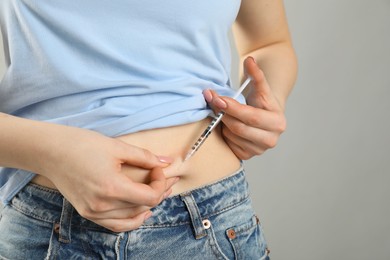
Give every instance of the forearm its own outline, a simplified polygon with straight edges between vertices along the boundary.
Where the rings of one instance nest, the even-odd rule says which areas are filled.
[[[251,56],[255,59],[259,67],[263,71],[270,86],[283,109],[285,108],[286,100],[294,85],[297,75],[297,61],[295,53],[290,43],[288,42],[280,42],[260,48],[241,56],[241,64],[246,57]],[[242,66],[240,66],[240,75],[242,80],[244,80],[244,75]]]
[[[46,158],[58,147],[53,137],[55,132],[59,132],[61,126],[16,117],[0,113],[0,166],[22,169],[34,172],[40,172],[42,166]]]
[[[275,0],[271,1],[265,0],[247,0],[242,2],[236,21],[233,27],[233,33],[238,52],[242,61],[248,56],[254,57],[258,66],[264,73],[273,93],[279,102],[281,107],[284,109],[287,98],[296,80],[297,68],[297,62],[291,39],[284,7],[283,0]]]
[[[74,207],[81,216],[90,220],[115,232],[123,232],[138,228],[151,213],[149,209],[159,204],[164,198],[170,194],[172,185],[179,179],[175,178],[166,179],[162,169],[169,164],[166,157],[163,161],[149,151],[130,145],[113,138],[109,138],[96,132],[84,129],[24,119],[7,115],[0,113],[0,165],[8,167],[23,169],[40,174],[48,178],[61,193]],[[121,170],[123,164],[150,170],[148,178],[149,184],[135,182]]]

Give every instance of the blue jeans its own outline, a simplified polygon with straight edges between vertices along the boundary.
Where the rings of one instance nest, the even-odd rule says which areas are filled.
[[[154,214],[139,229],[128,232],[118,233],[112,232],[80,216],[66,199],[57,191],[29,183],[10,203],[2,208],[0,219],[0,259],[153,259],[268,259],[268,251],[260,223],[252,208],[247,183],[242,169],[233,175],[212,184],[168,198],[152,210]]]

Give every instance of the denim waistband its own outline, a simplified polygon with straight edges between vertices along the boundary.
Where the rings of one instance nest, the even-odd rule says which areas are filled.
[[[213,183],[176,195],[167,198],[160,204],[152,209],[153,215],[139,228],[146,228],[162,226],[171,226],[185,224],[191,222],[191,215],[188,208],[192,202],[196,202],[199,215],[205,218],[209,217],[227,210],[237,205],[246,200],[249,196],[248,184],[245,177],[245,173],[242,167],[236,172],[230,176]],[[11,206],[23,213],[37,219],[52,223],[59,223],[64,216],[64,210],[69,211],[65,216],[71,216],[70,224],[96,229],[105,229],[92,222],[81,217],[58,191],[34,184],[29,184],[14,197],[11,202]]]

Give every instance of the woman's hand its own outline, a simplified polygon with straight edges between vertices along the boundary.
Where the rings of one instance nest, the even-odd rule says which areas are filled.
[[[260,155],[269,148],[273,148],[277,143],[279,137],[284,131],[286,127],[286,121],[283,108],[273,93],[263,73],[256,64],[253,58],[249,57],[244,62],[244,68],[246,75],[252,78],[250,85],[250,89],[247,96],[247,105],[244,105],[231,98],[218,96],[218,94],[211,90],[204,90],[204,97],[212,109],[216,112],[223,110],[225,114],[222,120],[223,122],[222,132],[225,140],[237,157],[243,160],[246,160],[256,155]]]
[[[45,147],[52,147],[46,151],[45,156],[40,163],[40,174],[50,179],[69,202],[73,205],[80,215],[106,228],[116,232],[128,231],[139,227],[151,215],[150,208],[155,206],[170,194],[172,185],[179,179],[175,178],[166,179],[161,168],[169,165],[172,159],[165,157],[159,157],[146,150],[127,144],[119,140],[106,137],[95,132],[76,128],[58,126],[52,137],[48,136],[47,140],[51,140],[52,144]],[[121,170],[126,165],[150,170],[147,184],[132,182],[131,172]]]

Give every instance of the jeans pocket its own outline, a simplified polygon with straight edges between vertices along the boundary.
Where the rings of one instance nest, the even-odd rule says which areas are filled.
[[[51,223],[30,217],[8,205],[1,211],[2,217],[0,223],[0,259],[31,259],[32,255],[36,259],[44,259],[46,254],[49,242]]]
[[[226,230],[226,235],[232,247],[234,254],[236,260],[245,259],[269,259],[268,256],[269,250],[267,249],[267,245],[260,222],[255,214],[251,219],[244,223],[240,225],[234,226]]]

